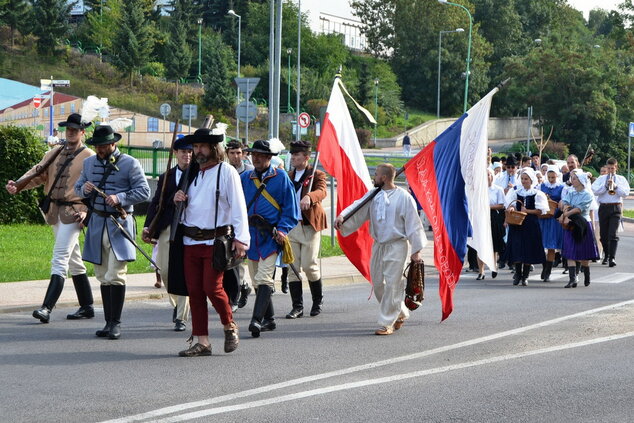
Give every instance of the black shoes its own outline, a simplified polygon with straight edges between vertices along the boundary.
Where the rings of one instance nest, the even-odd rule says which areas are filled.
[[[272,300],[271,297],[273,291],[271,287],[267,285],[261,285],[257,287],[256,296],[252,318],[248,329],[251,333],[252,337],[259,337],[262,330],[262,323],[266,313]],[[271,315],[269,320],[273,319]]]
[[[291,281],[289,285],[293,308],[286,316],[287,319],[292,319],[301,318],[303,315],[303,296],[302,281]]]
[[[120,320],[125,298],[126,285],[102,285],[100,286],[106,323],[103,329],[95,332],[97,337],[107,337],[112,340],[119,339],[121,335]]]
[[[610,269],[611,267],[615,267],[617,265],[614,258],[610,258],[609,261],[609,265]]]
[[[41,323],[49,323],[50,318],[51,310],[45,306],[42,306],[40,309],[33,311],[32,316],[37,319],[39,319]]]
[[[478,274],[478,277],[477,275],[476,280],[481,280],[485,279],[485,275],[483,274]]]
[[[51,311],[55,306],[62,292],[64,284],[64,279],[62,276],[53,274],[50,279],[46,294],[41,308],[32,313],[33,317],[40,320],[43,323],[49,323]]]
[[[75,313],[69,314],[67,315],[67,319],[71,320],[75,320],[84,318],[89,319],[94,317],[93,298],[89,280],[86,274],[81,274],[72,276],[73,282],[78,299],[80,307]]]
[[[522,278],[522,264],[520,263],[516,263],[514,267],[513,285],[515,286],[519,285]]]
[[[95,314],[94,313],[94,309],[92,305],[86,305],[88,306],[83,306],[78,309],[75,313],[69,314],[67,315],[67,319],[72,320],[76,320],[84,318],[88,319],[93,318],[94,318]]]
[[[180,332],[186,330],[186,325],[184,321],[177,319],[175,321],[174,331]]]
[[[584,286],[589,286],[591,282],[590,279],[590,268],[587,266],[582,266],[581,268],[583,272],[584,276]]]
[[[247,285],[243,285],[241,289],[241,292],[239,300],[237,304],[238,308],[242,308],[246,306],[248,299],[249,294],[252,292],[252,288]]]
[[[311,293],[313,303],[311,308],[310,315],[311,317],[315,317],[321,313],[321,307],[323,303],[322,281],[320,279],[316,281],[309,281],[309,285]]]
[[[299,308],[293,307],[293,308],[286,316],[287,319],[294,319],[303,317],[303,308]]]
[[[570,266],[568,267],[569,271],[569,280],[568,284],[563,287],[565,288],[576,288],[577,286],[577,271],[576,266]]]

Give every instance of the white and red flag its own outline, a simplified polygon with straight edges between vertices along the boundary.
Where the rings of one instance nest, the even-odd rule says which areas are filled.
[[[322,127],[318,148],[320,154],[319,158],[325,170],[337,180],[337,216],[356,200],[364,196],[372,186],[372,182],[368,170],[342,90],[342,84],[338,76],[334,82]],[[369,223],[365,222],[357,231],[345,237],[338,232],[339,245],[350,261],[370,283],[370,266],[371,250],[373,241],[369,232]],[[368,115],[364,108],[362,112]]]

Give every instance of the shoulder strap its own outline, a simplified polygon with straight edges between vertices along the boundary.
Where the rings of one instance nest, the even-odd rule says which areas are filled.
[[[262,190],[261,188],[261,193],[269,202],[276,209],[281,212],[281,208],[275,199],[267,192],[265,188],[263,188]],[[257,188],[260,190],[261,186],[263,186],[262,182],[258,179],[255,179],[254,182]]]
[[[215,212],[214,225],[214,229],[217,227],[218,209],[220,193],[219,185],[220,181],[220,175],[222,162],[221,161],[218,165],[217,181],[216,188]]]
[[[51,186],[51,190],[49,190],[49,193],[45,196],[50,196],[50,192],[54,189],[62,174],[65,169],[72,161],[78,154],[86,148],[85,145],[77,150],[71,155],[70,155],[62,165],[57,173],[52,185]]]

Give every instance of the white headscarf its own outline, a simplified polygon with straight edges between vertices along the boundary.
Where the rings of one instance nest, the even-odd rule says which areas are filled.
[[[532,168],[528,167],[529,168],[523,168],[520,175],[521,177],[521,174],[525,174],[530,177],[532,183],[530,185],[534,187],[537,183],[537,177],[534,170]]]

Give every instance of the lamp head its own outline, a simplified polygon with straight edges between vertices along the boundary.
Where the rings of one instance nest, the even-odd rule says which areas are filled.
[[[462,28],[457,28],[456,27],[455,32],[459,33],[464,32],[464,29]]]
[[[448,0],[438,0],[438,2],[443,4],[448,2],[446,1]]]
[[[203,21],[203,20],[202,18],[198,18],[197,21],[198,25],[202,25]]]
[[[233,9],[231,9],[227,12],[227,16],[228,15],[236,17],[239,17],[239,15],[237,15]]]

